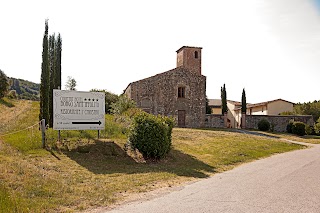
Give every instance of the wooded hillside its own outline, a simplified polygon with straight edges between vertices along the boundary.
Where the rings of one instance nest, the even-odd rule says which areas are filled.
[[[9,86],[10,86],[9,90],[15,90],[18,98],[20,99],[35,100],[39,100],[39,94],[40,84],[34,83],[26,80],[13,78],[9,77]]]

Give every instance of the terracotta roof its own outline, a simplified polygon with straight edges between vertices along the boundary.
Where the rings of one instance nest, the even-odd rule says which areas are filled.
[[[229,100],[226,101],[229,102],[235,105],[241,105],[241,102]]]
[[[221,99],[208,99],[209,102],[208,103],[209,106],[221,106]]]
[[[208,105],[211,106],[221,106],[222,104],[221,99],[208,99],[209,101]],[[229,102],[237,106],[237,105],[241,105],[241,102],[229,100],[226,101]]]
[[[251,104],[247,103],[247,109],[256,107],[261,106],[265,106],[270,103],[278,101],[282,101],[287,102],[291,104],[295,104],[295,103],[281,99],[276,99],[274,100],[269,101],[253,104]],[[240,106],[234,109],[236,111],[241,109],[241,104]]]
[[[264,102],[253,104],[249,104],[248,103],[247,108],[251,108],[259,106],[264,106],[270,103],[278,101],[282,101],[287,102],[291,104],[295,104],[292,102],[281,99],[274,99],[276,100],[272,100],[270,101]]]
[[[202,47],[186,46],[183,46],[176,51],[178,53],[179,52],[184,48],[193,48],[202,49]]]

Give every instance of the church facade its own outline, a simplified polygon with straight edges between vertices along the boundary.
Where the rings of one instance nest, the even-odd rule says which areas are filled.
[[[177,50],[177,66],[173,69],[129,84],[124,92],[128,97],[135,101],[138,107],[149,113],[156,115],[160,114],[161,115],[170,116],[174,118],[178,127],[184,127],[197,128],[205,126],[206,102],[206,77],[201,74],[201,47],[194,47],[184,46]]]

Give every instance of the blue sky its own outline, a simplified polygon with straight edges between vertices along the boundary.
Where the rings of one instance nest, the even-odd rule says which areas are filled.
[[[320,12],[320,0],[313,0],[313,1],[318,8]]]
[[[242,88],[246,88],[247,102],[254,103],[280,98],[294,102],[319,100],[320,59],[320,26],[319,7],[314,6],[320,1],[310,0],[204,0],[197,1],[185,0],[165,0],[156,2],[144,0],[131,1],[127,0],[112,1],[56,0],[54,4],[47,0],[14,0],[10,1],[0,1],[0,68],[9,76],[28,80],[39,83],[41,71],[42,40],[45,18],[49,18],[49,32],[61,33],[63,41],[62,62],[62,75],[63,89],[68,76],[74,77],[78,83],[77,90],[86,91],[94,88],[106,89],[117,94],[121,93],[129,83],[172,69],[176,66],[176,50],[185,45],[202,47],[202,74],[207,76],[207,94],[209,98],[220,98],[220,88],[225,82],[227,89],[228,99],[241,101]]]

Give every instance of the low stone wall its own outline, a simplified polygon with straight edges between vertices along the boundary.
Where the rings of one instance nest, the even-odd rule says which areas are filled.
[[[205,119],[205,127],[208,128],[223,128],[225,127],[224,122],[224,116],[222,115],[206,114]]]
[[[286,127],[290,120],[299,121],[307,124],[312,126],[314,123],[313,117],[310,115],[301,116],[287,115],[289,116],[283,115],[279,116],[265,115],[246,115],[246,128],[251,129],[258,129],[258,122],[263,119],[267,119],[272,126],[273,123],[274,127],[274,131],[279,132],[286,132]]]

